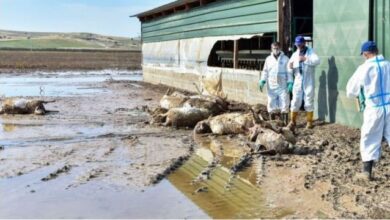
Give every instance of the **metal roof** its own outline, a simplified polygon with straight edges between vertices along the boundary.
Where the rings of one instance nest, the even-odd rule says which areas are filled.
[[[176,1],[166,4],[150,10],[131,16],[134,17],[144,17],[150,15],[155,14],[172,9],[176,7],[182,6],[189,3],[197,2],[200,0],[176,0]]]
[[[156,17],[160,17],[166,15],[163,13],[170,11],[176,11],[174,10],[180,7],[186,7],[186,11],[193,7],[190,5],[194,3],[199,3],[199,5],[204,5],[213,2],[218,1],[220,0],[177,0],[172,2],[158,7],[132,16],[130,17],[138,17],[139,19],[144,18],[150,16],[154,18]],[[189,8],[186,6],[190,6]]]

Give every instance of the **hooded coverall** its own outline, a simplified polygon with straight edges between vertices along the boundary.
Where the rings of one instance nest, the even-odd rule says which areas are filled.
[[[347,96],[353,98],[359,96],[361,88],[363,89],[366,100],[366,107],[363,114],[364,119],[361,130],[360,151],[363,162],[374,161],[378,161],[381,153],[381,144],[383,136],[390,143],[390,62],[384,59],[383,55],[379,55],[375,57],[367,60],[362,65],[361,64],[348,82],[346,90]]]
[[[293,66],[292,70],[289,66],[288,70],[293,73],[295,78],[294,80],[293,95],[291,103],[291,112],[299,112],[303,100],[305,104],[305,112],[314,112],[315,80],[314,74],[315,72],[315,67],[320,64],[320,58],[315,54],[313,49],[307,47],[305,55],[306,59],[303,63],[299,61],[300,52],[299,48],[296,52],[295,51],[289,61],[288,67],[292,62]]]
[[[276,58],[273,53],[266,58],[261,77],[261,81],[262,80],[266,81],[267,86],[268,98],[268,103],[267,108],[269,113],[274,112],[280,110],[281,113],[288,113],[289,111],[290,98],[288,93],[287,84],[289,82],[293,82],[292,74],[287,71],[287,65],[289,58],[281,51],[277,59]]]

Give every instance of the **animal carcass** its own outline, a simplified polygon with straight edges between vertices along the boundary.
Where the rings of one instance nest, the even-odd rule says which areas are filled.
[[[178,92],[173,92],[171,95],[169,89],[166,94],[161,98],[160,103],[160,107],[164,109],[168,110],[172,108],[177,108],[182,107],[185,102],[189,99],[189,97],[183,94]]]
[[[187,127],[194,127],[198,122],[203,120],[207,118],[212,114],[209,110],[201,108],[183,107],[181,108],[173,108],[171,109],[166,113],[161,116],[166,117],[165,121],[164,126]]]
[[[32,100],[22,99],[6,99],[2,101],[2,104],[0,110],[0,114],[30,114],[43,115],[47,112],[44,106],[44,104],[50,103],[55,101]]]
[[[191,96],[183,105],[184,107],[188,107],[201,108],[208,109],[212,114],[213,115],[217,115],[227,110],[227,106],[225,101],[216,97],[215,98],[210,96]]]
[[[210,131],[214,134],[222,135],[227,134],[236,134],[245,133],[249,128],[254,126],[254,120],[252,114],[234,113],[228,113],[219,115],[207,120],[199,122],[195,128],[195,133],[206,133]]]
[[[255,145],[263,147],[263,149],[258,153],[269,154],[281,153],[280,154],[290,153],[292,149],[291,145],[295,143],[295,138],[289,134],[286,130],[286,133],[278,133],[270,129],[263,128],[259,127],[256,127],[257,135]]]

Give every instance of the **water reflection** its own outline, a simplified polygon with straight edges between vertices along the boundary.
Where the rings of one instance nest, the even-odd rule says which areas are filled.
[[[11,132],[15,130],[16,126],[13,124],[2,124],[2,130],[5,132]]]
[[[261,190],[256,184],[256,166],[250,167],[237,175],[232,175],[229,168],[238,161],[240,157],[248,151],[239,141],[232,140],[227,137],[204,137],[195,139],[199,145],[199,148],[186,164],[168,178],[170,182],[180,190],[184,194],[213,218],[280,218],[292,213],[288,210],[272,207],[268,207]],[[206,171],[209,164],[218,160],[218,165],[210,172],[209,179],[199,182],[193,182],[201,173]]]
[[[108,75],[109,74],[96,74],[96,72],[84,72],[83,74],[67,73],[71,75],[61,74],[48,74],[18,75],[10,75],[2,74],[0,81],[0,96],[8,97],[29,96],[43,96],[48,97],[88,95],[105,92],[109,92],[103,87],[99,88],[95,88],[89,84],[91,84],[108,80],[128,80],[141,81],[143,76],[132,72]]]

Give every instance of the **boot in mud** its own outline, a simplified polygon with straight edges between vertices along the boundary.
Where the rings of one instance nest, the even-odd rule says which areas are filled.
[[[290,114],[286,113],[283,113],[282,112],[281,117],[282,122],[283,120],[284,126],[287,126],[288,124],[289,119],[288,115]]]
[[[314,125],[313,127],[313,119],[314,113],[312,112],[307,112],[306,119],[307,117],[307,122],[306,129],[313,129]]]
[[[363,162],[363,171],[360,173],[356,174],[355,178],[358,180],[371,181],[373,179],[372,176],[372,170],[374,163],[374,161],[369,161],[367,162]]]
[[[291,112],[291,120],[289,124],[288,124],[286,128],[292,131],[294,131],[294,130],[296,126],[296,121],[298,116],[298,112]]]
[[[276,118],[276,113],[272,112],[270,112],[269,115],[270,120],[275,120]]]

